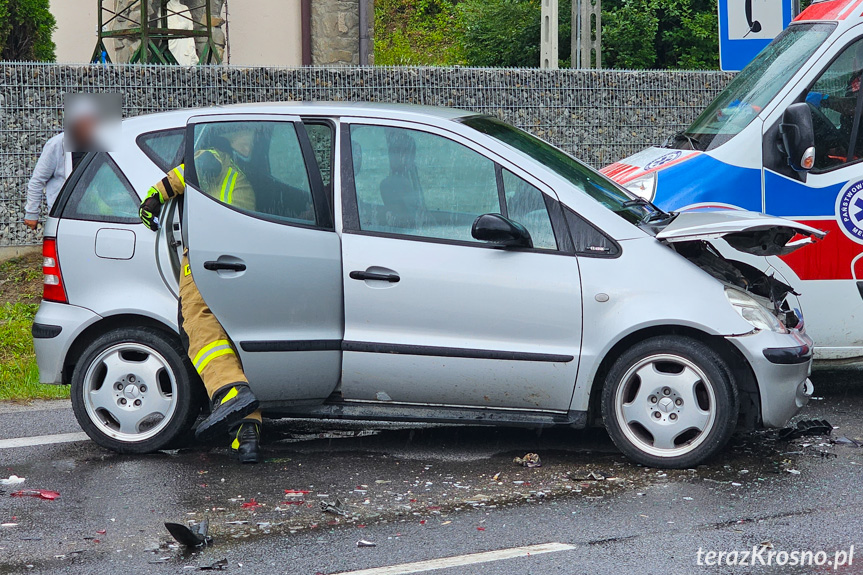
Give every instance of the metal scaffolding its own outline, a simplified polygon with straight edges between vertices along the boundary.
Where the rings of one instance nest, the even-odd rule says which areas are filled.
[[[104,7],[102,0],[96,0],[98,4],[98,39],[91,61],[98,63],[111,63],[111,58],[104,42],[109,39],[140,42],[128,63],[163,64],[179,64],[171,51],[168,43],[172,40],[189,38],[198,39],[205,39],[205,45],[199,56],[199,64],[221,64],[221,58],[213,38],[213,17],[211,9],[211,0],[201,0],[205,3],[204,23],[196,22],[192,16],[192,8],[173,10],[168,8],[169,0],[137,0],[119,11]],[[168,21],[169,16],[176,16],[192,22],[193,30],[169,28]],[[158,3],[158,9],[151,14],[149,8],[151,2]],[[137,20],[132,16],[137,12],[138,16]]]

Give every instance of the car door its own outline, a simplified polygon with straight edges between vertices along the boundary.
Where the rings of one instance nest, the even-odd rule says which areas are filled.
[[[344,400],[406,404],[425,404],[533,410],[567,410],[573,393],[581,336],[581,296],[577,258],[560,252],[547,206],[558,206],[552,192],[519,168],[488,156],[477,145],[450,132],[433,127],[387,122],[364,123],[357,120],[342,132],[343,166],[343,275],[345,298],[345,335],[342,388]],[[525,225],[533,237],[534,249],[503,249],[471,238],[473,220],[484,213],[501,213]]]
[[[861,124],[863,57],[863,38],[851,39],[839,48],[831,61],[803,90],[792,95],[765,126],[764,161],[764,212],[772,215],[783,216],[828,232],[825,238],[812,247],[785,256],[776,265],[780,273],[802,293],[801,302],[808,330],[819,346],[819,356],[828,359],[859,356],[863,350],[863,242],[863,131]],[[776,147],[782,111],[794,101],[809,103],[815,135],[815,166],[808,174],[802,175],[791,170],[784,155]]]
[[[332,214],[308,137],[299,117],[237,115],[193,118],[188,124],[186,139],[186,192],[183,230],[188,248],[191,272],[202,295],[234,343],[250,381],[261,400],[322,400],[330,395],[339,382],[343,325],[340,242],[332,226]],[[247,197],[242,208],[231,202],[231,193],[201,174],[195,155],[202,150],[215,148],[230,152],[238,170],[247,179],[254,196],[252,207]],[[239,128],[254,135],[250,145],[239,151],[228,145],[226,135]]]

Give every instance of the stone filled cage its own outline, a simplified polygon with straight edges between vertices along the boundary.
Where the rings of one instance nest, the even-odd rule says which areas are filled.
[[[663,141],[670,135],[686,127],[732,79],[730,73],[699,71],[650,71],[506,69],[383,67],[358,67],[248,68],[217,66],[186,67],[153,65],[72,65],[0,63],[0,247],[38,244],[41,238],[22,224],[27,183],[46,140],[62,130],[63,95],[67,93],[121,93],[124,117],[182,108],[250,102],[279,101],[376,101],[455,107],[495,116],[545,139],[597,168]]]

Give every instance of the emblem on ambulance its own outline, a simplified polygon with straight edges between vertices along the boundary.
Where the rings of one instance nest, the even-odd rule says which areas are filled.
[[[837,198],[836,209],[837,217],[841,225],[842,230],[848,237],[856,242],[863,244],[863,180],[847,184],[843,189]]]
[[[682,151],[678,150],[664,154],[654,159],[645,165],[643,169],[645,170],[649,170],[657,168],[665,164],[675,160],[682,155]]]

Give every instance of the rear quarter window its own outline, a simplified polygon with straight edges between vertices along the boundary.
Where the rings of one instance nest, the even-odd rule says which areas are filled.
[[[184,150],[185,131],[184,127],[141,134],[136,141],[139,147],[162,171],[166,172],[182,163]]]
[[[62,217],[68,219],[133,224],[140,223],[138,212],[139,201],[127,179],[110,157],[104,153],[99,153],[92,158],[75,183],[62,209]]]

